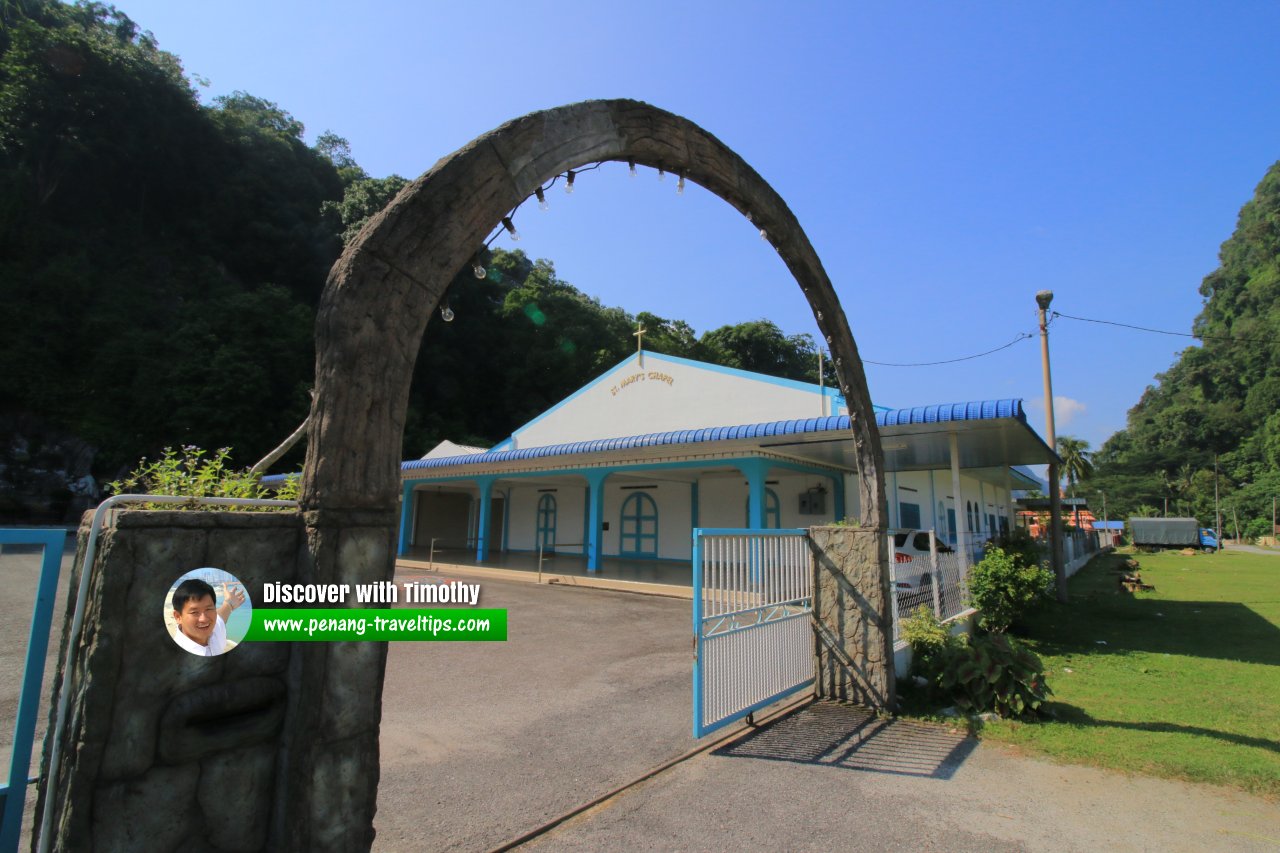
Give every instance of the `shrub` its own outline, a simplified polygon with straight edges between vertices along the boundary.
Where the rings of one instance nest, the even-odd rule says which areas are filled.
[[[1040,542],[1032,536],[1026,528],[1016,528],[1001,536],[988,541],[985,547],[987,551],[997,547],[1013,557],[1023,565],[1030,566],[1047,564],[1047,555],[1042,549]]]
[[[948,667],[952,658],[962,645],[962,641],[951,633],[948,627],[940,621],[930,608],[922,606],[900,622],[901,638],[911,646],[912,654],[911,673],[927,680],[935,691],[940,685],[941,677]]]
[[[972,637],[951,656],[951,664],[942,675],[940,685],[944,690],[951,691],[957,708],[968,713],[992,711],[1005,718],[1033,716],[1052,692],[1045,681],[1043,664],[1035,654],[1004,633]]]
[[[1053,574],[1037,562],[1028,564],[999,547],[990,547],[983,559],[972,569],[967,582],[970,602],[981,614],[981,625],[987,631],[1002,632],[1046,594],[1054,580]]]
[[[191,497],[261,498],[291,500],[296,499],[298,492],[298,477],[289,477],[281,487],[273,490],[261,485],[260,477],[249,473],[249,469],[235,469],[228,466],[230,448],[222,448],[209,457],[204,449],[188,445],[177,451],[167,447],[159,459],[149,462],[144,457],[136,469],[122,479],[108,484],[107,489],[113,494],[146,494]],[[147,504],[149,509],[180,509],[183,505],[161,504]],[[252,507],[221,507],[225,509],[256,509]]]

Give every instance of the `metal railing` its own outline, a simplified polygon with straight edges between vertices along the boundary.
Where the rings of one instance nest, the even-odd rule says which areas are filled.
[[[543,569],[543,565],[546,560],[554,558],[558,547],[572,548],[573,547],[587,547],[585,543],[562,543],[552,542],[549,547],[550,556],[547,556],[547,544],[540,542],[538,552],[538,566],[537,583],[542,584]]]

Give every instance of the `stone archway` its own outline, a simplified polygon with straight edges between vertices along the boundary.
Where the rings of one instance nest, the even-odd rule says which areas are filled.
[[[686,119],[634,100],[588,101],[526,115],[485,134],[444,159],[401,192],[388,208],[369,222],[331,271],[318,314],[316,380],[302,490],[309,554],[303,581],[359,583],[390,579],[394,570],[400,452],[411,375],[425,328],[447,286],[504,216],[554,175],[595,162],[626,160],[680,174],[722,198],[764,230],[801,288],[830,350],[851,414],[853,439],[860,471],[861,527],[879,533],[885,516],[883,458],[861,360],[833,286],[801,226],[780,196],[742,159],[712,135]],[[359,849],[370,844],[378,771],[378,730],[386,652],[383,644],[308,644],[295,665],[281,761],[283,796],[272,835],[295,849]],[[884,599],[888,600],[887,553],[883,535],[871,542]]]

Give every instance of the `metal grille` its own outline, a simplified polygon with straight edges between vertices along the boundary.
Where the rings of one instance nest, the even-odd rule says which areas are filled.
[[[926,607],[943,621],[959,616],[968,610],[965,572],[958,551],[941,549],[949,547],[935,536],[930,548],[917,547],[914,538],[918,535],[929,537],[934,532],[927,531],[909,531],[912,541],[899,550],[894,535],[900,531],[889,531],[888,540],[890,557],[891,587],[893,591],[893,634],[895,643],[900,639],[900,621],[921,607]]]
[[[694,735],[698,738],[812,683],[814,676],[813,643],[811,626],[813,560],[804,530],[701,530],[694,530],[694,625],[697,649],[694,671]]]

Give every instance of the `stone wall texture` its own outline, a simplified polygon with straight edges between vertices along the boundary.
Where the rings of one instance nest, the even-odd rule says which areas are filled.
[[[892,711],[896,705],[889,577],[883,569],[887,564],[887,542],[884,528],[834,527],[812,527],[811,540],[815,553],[814,613],[818,632],[817,691],[820,697],[853,702],[878,710]]]
[[[69,711],[56,774],[48,766],[71,621],[88,534],[88,513],[81,529],[66,611],[41,777],[58,780],[55,786],[42,785],[35,818],[38,827],[46,808],[53,809],[52,850],[100,851],[197,849],[219,851],[254,851],[280,848],[273,836],[283,790],[278,773],[291,698],[293,644],[249,643],[214,658],[199,658],[175,645],[163,621],[164,598],[179,574],[206,566],[227,570],[243,582],[252,601],[261,606],[264,581],[293,581],[308,558],[303,520],[299,513],[126,511],[100,535],[82,629],[76,638]]]

